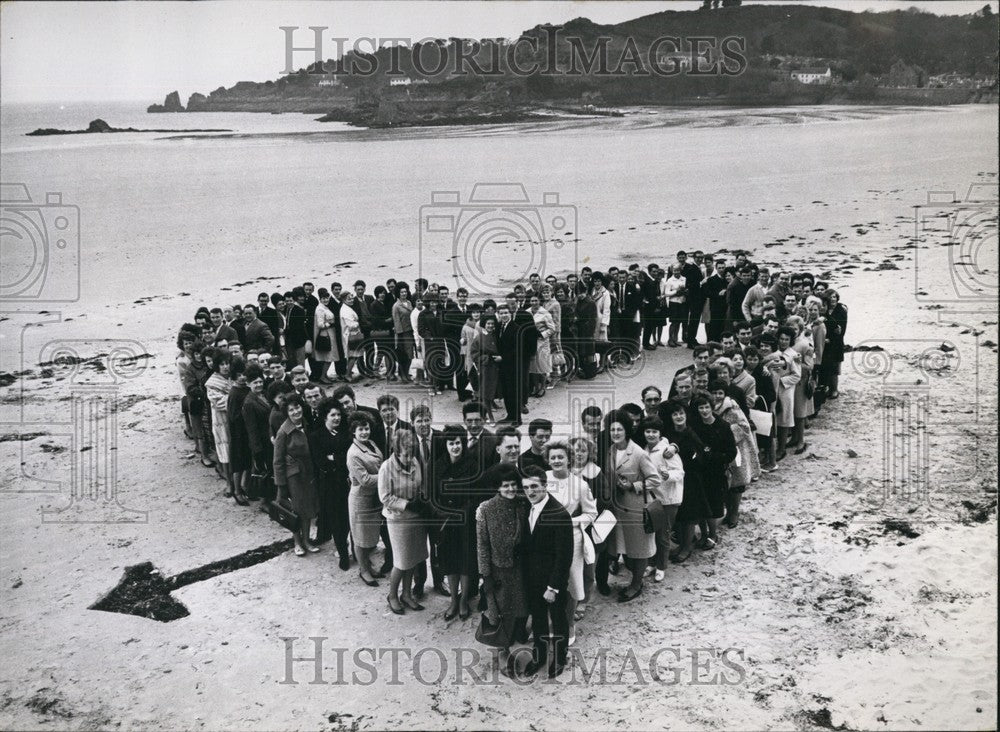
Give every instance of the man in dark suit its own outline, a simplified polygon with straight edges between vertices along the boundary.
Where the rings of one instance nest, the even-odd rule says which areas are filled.
[[[312,341],[312,335],[314,331],[315,312],[319,304],[319,300],[314,293],[315,287],[313,283],[306,282],[301,286],[304,293],[304,298],[301,304],[306,312],[306,317],[304,325],[305,329],[308,334],[308,340]],[[319,366],[311,354],[308,354],[307,359],[310,366],[310,374],[318,374]]]
[[[723,259],[713,262],[711,257],[706,257],[704,262],[706,270],[706,277],[702,285],[703,304],[707,299],[709,310],[709,321],[706,325],[706,336],[708,341],[718,341],[725,327],[727,284],[722,269]]]
[[[448,459],[441,432],[432,428],[432,412],[427,405],[422,404],[414,407],[410,413],[410,422],[416,438],[415,451],[425,482],[433,479],[435,464]],[[435,525],[428,525],[429,554],[432,580],[435,591],[442,596],[451,596],[442,583],[445,576],[441,573],[437,551],[437,531],[439,527]],[[412,595],[419,600],[425,596],[424,586],[428,575],[426,561],[414,567]],[[429,494],[430,484],[425,483],[425,492]]]
[[[631,354],[636,355],[638,349],[639,323],[635,322],[642,305],[643,295],[638,282],[626,270],[618,270],[615,282],[612,286],[613,304],[613,311],[611,327],[612,331],[611,338]]]
[[[570,516],[557,499],[548,495],[546,488],[546,474],[539,467],[529,466],[523,470],[523,485],[525,494],[531,504],[522,558],[526,593],[532,620],[533,642],[533,659],[524,669],[524,676],[530,676],[547,669],[549,679],[560,675],[566,666],[569,626],[566,612],[569,575],[573,554],[573,525]]]
[[[246,304],[243,309],[244,336],[242,343],[246,351],[257,350],[265,352],[271,352],[274,344],[274,337],[268,325],[258,317],[257,308],[251,304]]]
[[[394,452],[392,441],[396,433],[402,430],[413,430],[412,425],[404,420],[399,419],[399,399],[392,394],[383,394],[377,400],[377,410],[379,414],[379,418],[373,426],[371,436],[372,441],[381,449],[383,455],[387,457]]]
[[[576,330],[577,340],[576,344],[578,376],[584,379],[593,379],[597,372],[596,345],[595,339],[598,323],[598,312],[596,302],[584,292],[576,295],[576,313],[577,317]]]
[[[280,337],[283,326],[283,318],[276,308],[271,307],[271,299],[266,292],[261,292],[258,296],[257,300],[258,306],[258,316],[261,321],[265,323],[273,336],[271,347],[269,351],[274,354],[279,353]]]
[[[285,343],[289,368],[304,364],[306,357],[306,344],[312,341],[312,330],[309,315],[305,307],[306,297],[305,290],[301,287],[297,287],[292,290],[293,302],[288,306],[286,322]]]
[[[307,434],[317,427],[320,423],[320,406],[323,399],[323,393],[320,385],[313,382],[308,382],[303,389],[302,395],[306,405],[303,411],[303,419],[305,430]]]
[[[463,423],[467,432],[467,450],[475,461],[480,475],[484,474],[487,469],[499,461],[499,456],[497,452],[497,437],[484,426],[485,410],[481,402],[470,401],[463,405]]]
[[[345,413],[345,417],[349,418],[351,414],[357,411],[365,413],[368,417],[371,423],[373,432],[377,429],[377,425],[381,420],[381,415],[377,409],[357,404],[354,389],[349,385],[341,385],[333,391],[332,398],[340,404]]]
[[[632,265],[629,273],[634,273],[642,295],[641,316],[641,346],[646,350],[655,350],[657,344],[655,318],[659,303],[659,285],[656,279],[656,272],[658,268],[657,264],[650,263],[645,272],[637,265]]]
[[[688,308],[687,321],[687,327],[684,334],[684,339],[689,348],[698,344],[697,336],[704,299],[701,288],[703,276],[701,268],[696,264],[687,261],[687,255],[683,250],[677,253],[677,262],[681,269],[681,273],[685,280],[686,296],[686,304]]]
[[[423,341],[424,353],[424,369],[436,393],[441,394],[448,384],[450,379],[446,363],[446,353],[445,326],[441,319],[440,302],[437,296],[428,292],[423,295],[422,300],[425,306],[418,316],[417,325],[418,334]]]
[[[447,298],[447,288],[441,287],[438,294],[439,302],[443,303],[441,314],[442,330],[449,358],[449,384],[454,373],[454,384],[459,401],[465,401],[469,398],[467,373],[461,355],[461,341],[462,329],[468,317],[468,290],[460,287],[456,292],[457,302]]]
[[[522,413],[527,413],[526,405],[529,362],[537,349],[538,331],[534,324],[534,318],[527,312],[513,310],[516,301],[513,295],[508,295],[507,302],[498,307],[497,312],[499,323],[496,340],[500,356],[499,381],[502,386],[504,403],[507,413],[503,421],[516,426],[520,426]]]

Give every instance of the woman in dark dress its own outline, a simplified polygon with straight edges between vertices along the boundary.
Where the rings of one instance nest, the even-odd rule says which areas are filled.
[[[448,577],[451,602],[443,618],[449,622],[457,615],[464,620],[471,614],[470,601],[478,582],[476,522],[475,518],[481,494],[474,485],[479,472],[477,463],[468,452],[465,429],[457,425],[447,425],[441,434],[447,458],[435,461],[431,478],[431,490],[432,504],[439,514],[441,525],[437,547],[441,572]]]
[[[470,345],[469,356],[477,371],[479,380],[479,399],[484,406],[488,421],[492,423],[494,419],[493,412],[494,402],[499,396],[498,384],[499,380],[499,354],[495,334],[497,322],[496,317],[491,315],[483,315],[480,321],[481,331],[476,334]]]
[[[350,486],[346,457],[351,441],[347,431],[342,407],[336,400],[326,399],[319,406],[319,421],[308,437],[316,472],[316,479],[319,496],[319,508],[316,541],[321,544],[333,539],[339,558],[339,566],[342,571],[350,568],[350,553],[348,548],[349,520],[348,498]]]
[[[303,556],[308,552],[319,552],[319,547],[310,545],[309,538],[311,524],[319,510],[319,499],[316,487],[313,463],[304,424],[304,402],[298,394],[287,396],[284,409],[286,420],[275,436],[274,447],[274,460],[275,482],[279,498],[290,498],[292,508],[299,517],[299,525],[293,533],[295,555]]]
[[[478,566],[483,579],[483,593],[486,603],[485,616],[492,625],[502,625],[501,634],[506,643],[499,651],[500,671],[506,675],[514,677],[516,657],[508,652],[517,635],[523,631],[529,612],[524,581],[521,548],[528,523],[528,503],[524,496],[520,474],[515,466],[508,464],[499,464],[490,469],[485,476],[486,485],[498,491],[496,495],[479,505],[476,514]]]
[[[245,424],[242,408],[245,400],[250,391],[246,379],[246,363],[242,358],[234,357],[230,367],[230,377],[234,382],[227,399],[227,418],[229,422],[230,440],[230,467],[234,492],[234,500],[240,505],[249,505],[246,487],[248,482],[252,459],[247,430]]]
[[[728,487],[727,466],[737,458],[738,450],[732,430],[726,422],[715,416],[711,399],[703,394],[699,394],[691,399],[691,407],[698,412],[698,420],[693,427],[703,443],[702,456],[702,482],[709,509],[707,520],[707,537],[703,530],[701,548],[711,549],[719,542],[717,529],[725,512],[725,497]]]
[[[836,399],[839,395],[839,377],[845,351],[845,339],[848,317],[847,307],[840,302],[839,293],[831,288],[824,293],[828,308],[827,321],[826,347],[823,352],[822,377],[828,389],[827,399]]]
[[[258,480],[250,486],[250,499],[273,500],[273,482],[270,478],[273,470],[273,450],[269,428],[269,418],[272,408],[271,404],[264,395],[265,383],[262,369],[257,365],[252,364],[247,367],[246,376],[249,392],[243,402],[242,409],[243,419],[250,448],[253,474],[258,476]]]
[[[670,560],[675,563],[682,563],[688,558],[692,550],[695,529],[699,523],[706,520],[711,513],[702,483],[702,457],[704,445],[688,422],[688,408],[682,401],[675,399],[667,404],[666,411],[670,421],[665,427],[666,437],[677,449],[683,463],[684,471],[683,498],[676,517],[678,534],[680,542],[678,549],[670,555]]]

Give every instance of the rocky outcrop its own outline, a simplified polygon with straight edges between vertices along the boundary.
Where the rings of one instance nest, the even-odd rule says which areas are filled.
[[[86,130],[65,130],[50,128],[40,128],[26,134],[30,136],[46,136],[61,135],[119,133],[129,132],[136,133],[180,133],[203,132],[229,132],[233,130],[221,128],[195,129],[154,129],[118,128],[113,127],[101,118],[91,121]]]
[[[164,104],[161,105],[157,104],[150,105],[147,109],[147,113],[159,113],[182,112],[186,111],[180,100],[179,92],[175,91],[168,94],[165,99]]]
[[[189,98],[187,106],[187,111],[191,112],[202,111],[204,110],[207,104],[207,97],[203,94],[195,92]]]

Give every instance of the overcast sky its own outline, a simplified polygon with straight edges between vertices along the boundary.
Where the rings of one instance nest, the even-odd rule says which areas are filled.
[[[195,91],[204,93],[243,80],[261,81],[277,78],[284,66],[284,35],[279,26],[300,26],[302,45],[312,45],[308,25],[329,26],[328,37],[367,37],[517,37],[522,31],[541,23],[558,23],[582,16],[599,23],[615,23],[668,9],[696,9],[701,0],[625,2],[599,0],[554,2],[550,1],[436,2],[385,0],[381,2],[232,1],[228,2],[127,2],[123,3],[3,2],[0,6],[0,103],[50,101],[161,100],[168,91],[178,90],[183,102]],[[981,8],[987,0],[799,0],[801,4],[820,5],[855,11],[904,9],[912,6],[940,14],[968,14]],[[309,53],[296,54],[296,68],[311,61]],[[779,4],[774,0],[746,0],[755,4]],[[332,39],[326,57],[335,55]],[[989,2],[996,12],[997,0]]]

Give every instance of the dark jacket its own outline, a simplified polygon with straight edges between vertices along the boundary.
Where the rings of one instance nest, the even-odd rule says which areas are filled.
[[[244,401],[242,407],[242,413],[252,454],[256,455],[272,449],[269,428],[269,419],[272,407],[265,397],[250,392]]]
[[[268,352],[272,351],[275,341],[275,337],[270,328],[261,318],[256,318],[245,326],[245,335],[243,341],[244,348],[248,351],[258,349]]]
[[[311,341],[312,337],[312,330],[310,326],[310,317],[305,308],[293,302],[288,308],[287,315],[285,338],[286,346],[293,350],[304,347],[306,342]]]
[[[306,434],[301,428],[295,428],[291,421],[286,420],[276,433],[274,445],[274,474],[276,487],[287,490],[294,495],[298,485],[314,487],[314,467]]]
[[[525,528],[522,560],[526,587],[529,595],[544,593],[548,586],[563,594],[567,591],[570,568],[573,556],[573,526],[569,514],[555,498],[549,495],[532,533],[530,523]]]
[[[377,445],[384,455],[389,456],[389,446],[387,443],[387,438],[385,424],[379,414],[371,430],[371,440]],[[397,432],[401,430],[408,430],[412,431],[412,425],[404,420],[398,418],[394,428]]]
[[[346,492],[349,488],[349,478],[346,461],[346,455],[352,441],[347,433],[346,424],[339,427],[336,435],[331,434],[329,430],[323,425],[312,431],[308,437],[318,486],[321,491],[336,489]]]

